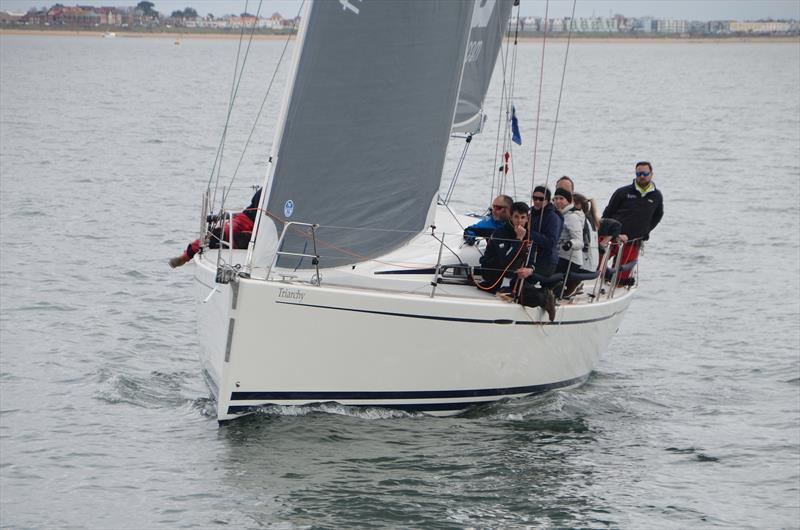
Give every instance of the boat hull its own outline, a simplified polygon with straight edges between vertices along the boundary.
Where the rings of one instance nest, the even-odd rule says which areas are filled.
[[[324,402],[419,411],[436,415],[451,415],[477,404],[578,385],[587,378],[618,327],[633,292],[626,292],[611,300],[589,304],[560,306],[555,323],[547,321],[544,311],[503,302],[490,297],[430,296],[241,278],[235,283],[214,286],[214,271],[200,263],[196,275],[202,362],[218,405],[218,420],[229,420],[264,405],[301,405]]]

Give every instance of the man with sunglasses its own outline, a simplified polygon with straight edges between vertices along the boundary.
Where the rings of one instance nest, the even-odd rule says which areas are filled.
[[[467,245],[474,245],[477,237],[489,238],[496,230],[505,226],[510,219],[513,202],[512,198],[506,195],[499,195],[492,200],[491,213],[485,216],[478,222],[464,229],[464,239]]]
[[[636,162],[635,171],[635,178],[632,184],[622,187],[615,191],[603,213],[603,217],[615,219],[621,223],[621,234],[618,238],[625,244],[621,257],[623,265],[637,259],[642,242],[648,240],[650,232],[658,225],[663,216],[663,196],[652,181],[653,177],[652,163],[645,161]],[[630,284],[630,270],[620,273],[619,279],[621,284]]]
[[[552,192],[544,186],[535,186],[532,195],[532,207],[530,213],[530,239],[533,244],[532,250],[533,254],[527,262],[533,267],[523,268],[518,271],[518,277],[525,278],[531,276],[534,270],[542,276],[548,276],[554,274],[558,260],[558,251],[557,247],[563,226],[563,217],[550,201]]]

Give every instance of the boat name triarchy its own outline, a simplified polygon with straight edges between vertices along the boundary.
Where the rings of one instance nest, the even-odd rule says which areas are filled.
[[[293,300],[300,302],[302,301],[306,293],[301,290],[297,290],[282,288],[280,288],[278,294],[278,298]]]

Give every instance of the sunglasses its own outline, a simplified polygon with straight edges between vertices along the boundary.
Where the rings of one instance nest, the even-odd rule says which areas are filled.
[[[503,210],[507,208],[506,206],[502,205],[494,205],[494,204],[490,207],[495,210]]]
[[[651,172],[649,171],[638,171],[636,172],[635,173],[636,177],[640,177],[644,176],[645,177],[650,176]]]
[[[534,202],[543,201],[545,200],[545,197],[543,196],[532,196],[532,199]]]

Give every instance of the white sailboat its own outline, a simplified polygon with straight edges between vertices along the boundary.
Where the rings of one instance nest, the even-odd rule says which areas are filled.
[[[462,231],[476,219],[456,214],[437,200],[450,130],[478,130],[482,121],[481,108],[511,9],[511,1],[379,1],[307,1],[252,238],[248,249],[206,250],[195,257],[195,279],[202,367],[215,398],[219,421],[232,419],[264,405],[303,405],[322,402],[391,408],[449,416],[477,404],[575,386],[586,380],[616,331],[636,289],[586,284],[585,293],[558,307],[555,321],[550,322],[542,309],[508,303],[473,287],[466,272],[478,263],[482,247],[463,245]]]

